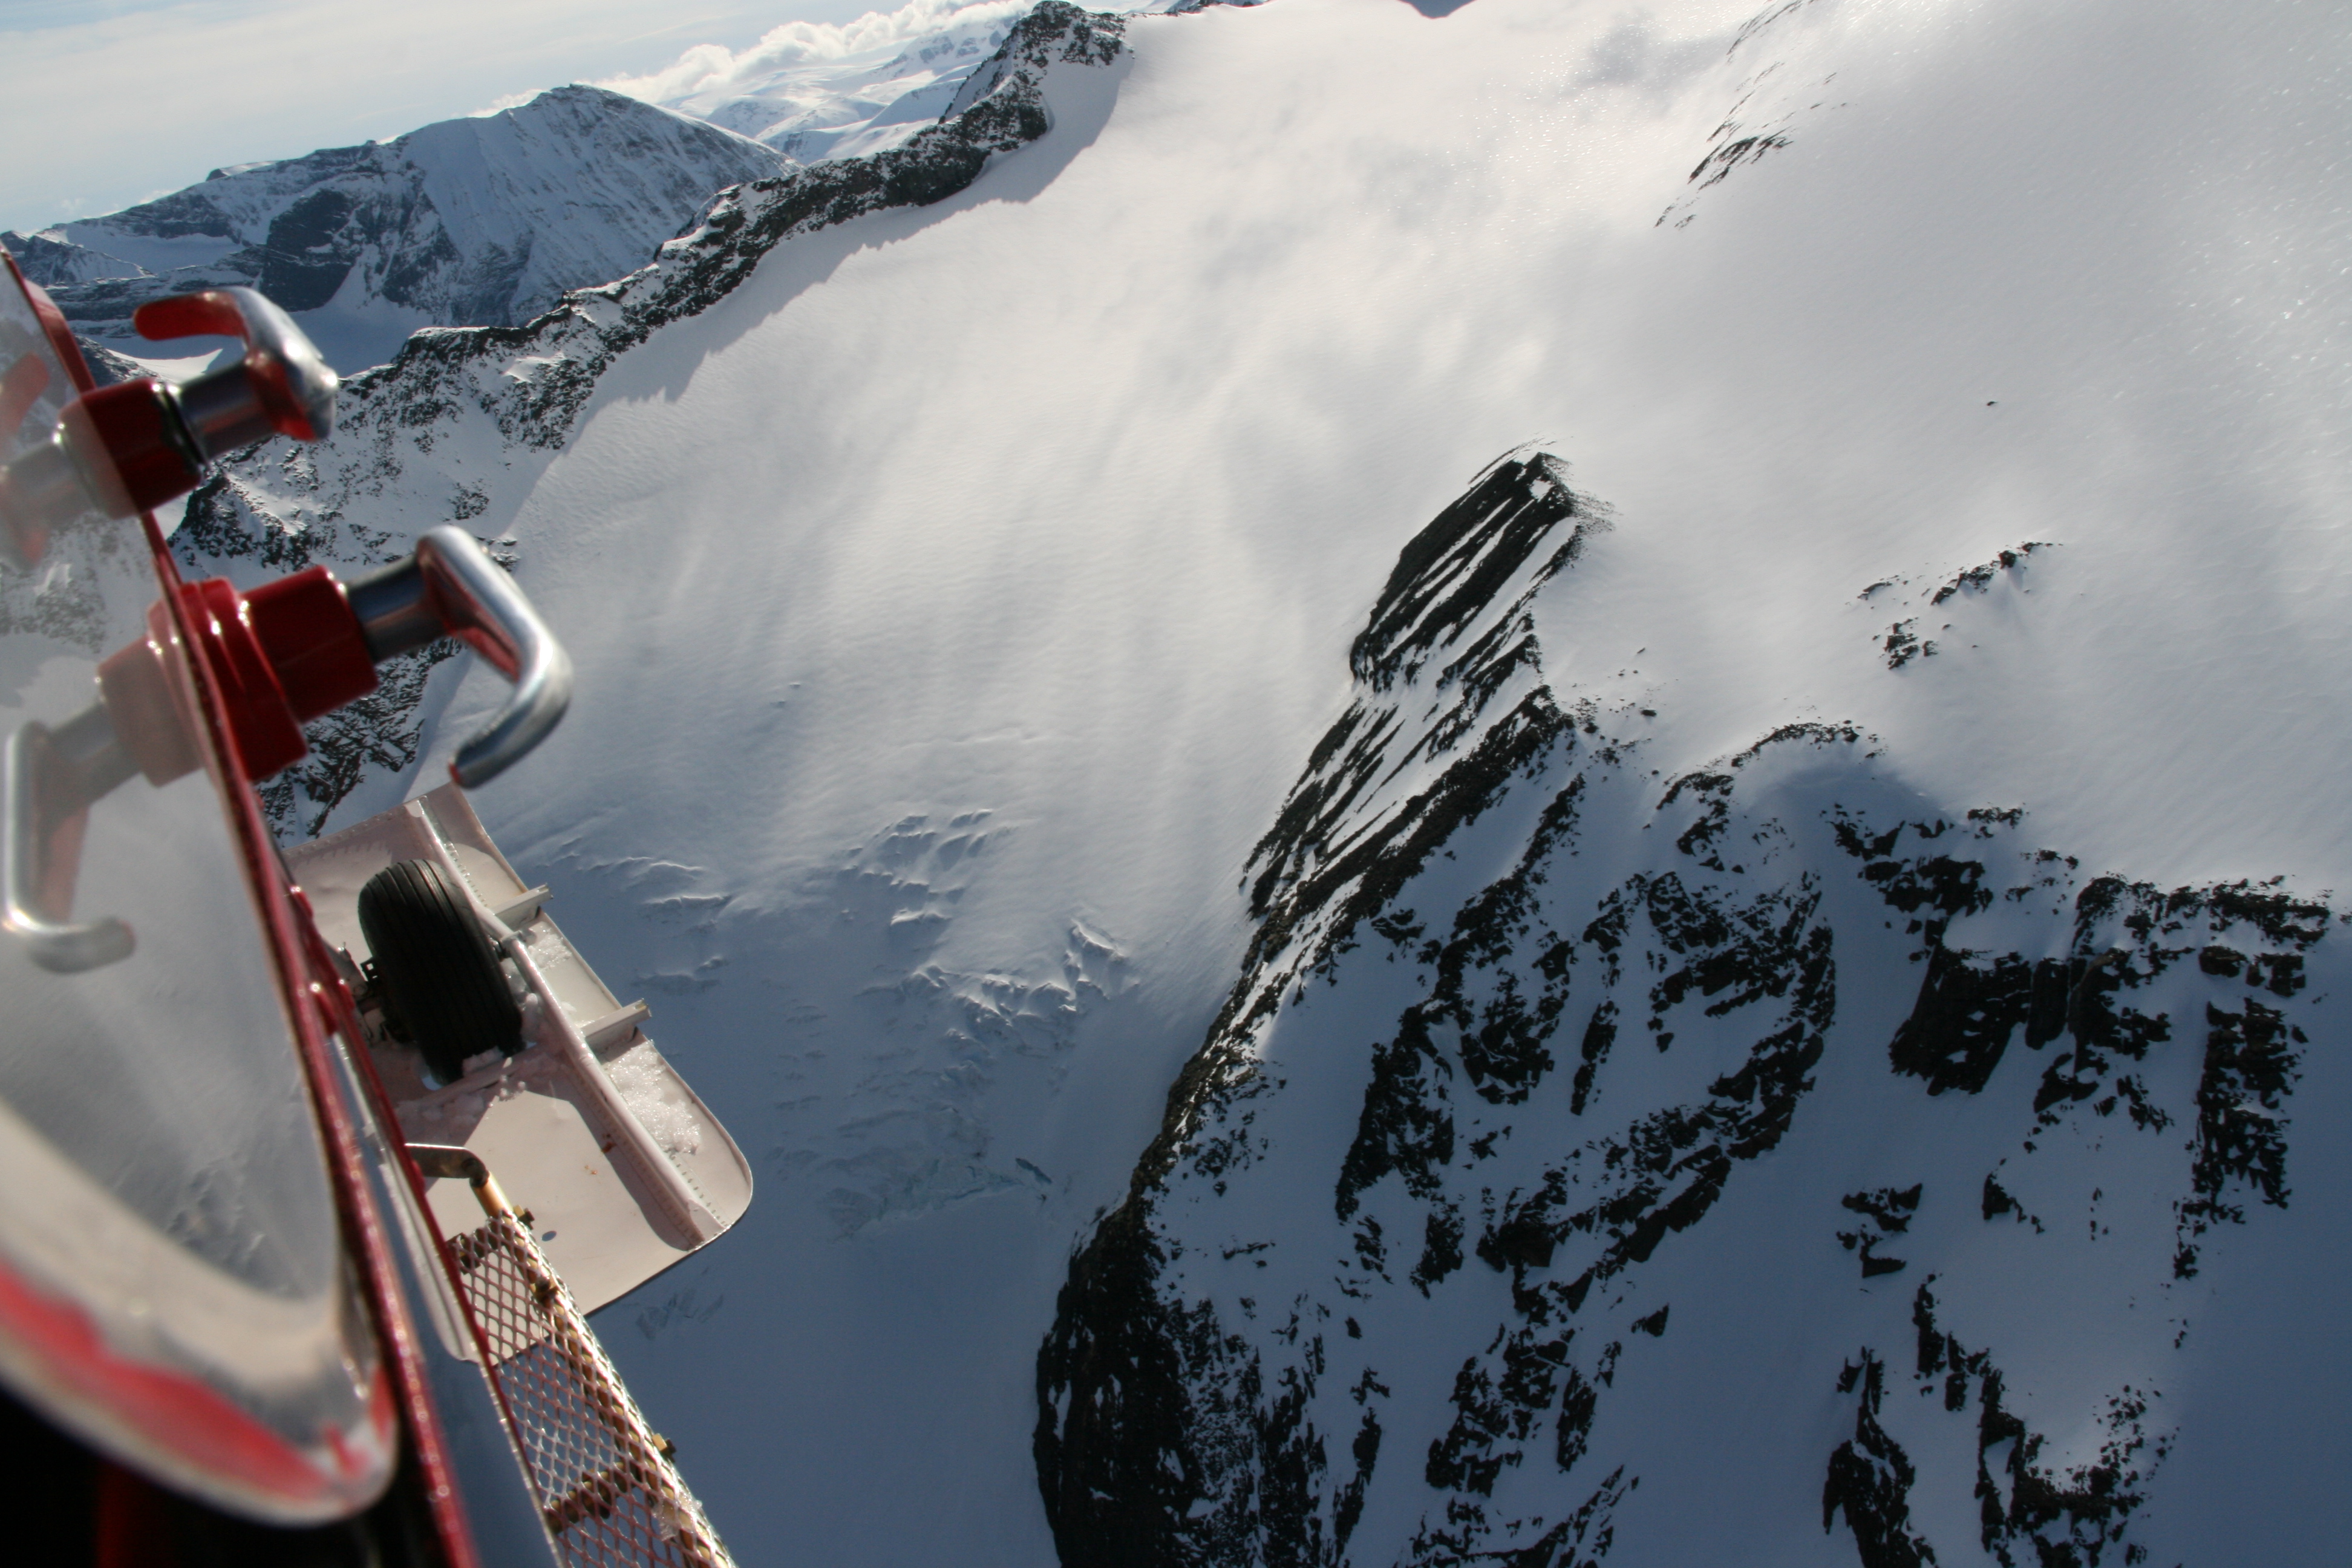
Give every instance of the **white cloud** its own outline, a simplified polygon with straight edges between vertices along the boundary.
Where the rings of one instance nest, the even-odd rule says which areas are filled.
[[[772,29],[740,51],[709,43],[688,48],[667,68],[646,75],[609,77],[594,84],[653,102],[672,103],[688,98],[720,96],[752,91],[778,74],[803,66],[842,60],[933,34],[955,21],[985,21],[1025,13],[1034,0],[913,0],[895,12],[871,12],[848,22],[792,21]]]

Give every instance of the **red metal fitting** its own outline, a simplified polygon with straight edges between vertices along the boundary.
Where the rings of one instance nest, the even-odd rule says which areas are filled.
[[[244,596],[225,578],[203,581],[184,588],[203,653],[219,682],[234,742],[249,778],[263,780],[307,754],[301,725],[375,688],[377,681],[359,620],[348,606],[341,585],[323,565],[279,580]]]
[[[211,579],[185,586],[196,641],[217,679],[232,737],[248,776],[257,783],[305,755],[308,744],[247,616],[244,599],[226,579]]]
[[[325,566],[317,566],[241,595],[224,578],[183,586],[203,656],[219,681],[234,741],[249,777],[258,781],[299,759],[308,750],[299,726],[376,689],[378,682],[360,620],[347,603],[343,587]],[[167,647],[176,635],[160,602],[150,612],[150,635],[109,655],[98,670],[101,697],[119,739],[140,771],[158,786],[194,770],[199,761],[190,730],[194,700],[178,688]]]
[[[118,737],[149,783],[159,787],[196,769],[200,760],[193,736],[194,699],[187,690],[173,649],[179,637],[164,605],[159,600],[148,609],[149,636],[126,644],[101,662],[97,674],[102,700]]]
[[[87,393],[68,405],[61,419],[66,438],[93,498],[108,516],[128,516],[153,508],[193,489],[202,477],[203,458],[191,447],[171,392],[155,378],[140,378]]]
[[[299,722],[307,722],[375,689],[379,682],[362,624],[349,604],[343,586],[325,566],[316,566],[263,585],[244,596],[248,620]]]
[[[151,300],[136,309],[132,322],[145,339],[162,341],[194,335],[223,335],[244,339],[247,348],[238,363],[209,372],[179,389],[193,437],[212,457],[274,432],[302,441],[322,440],[331,430],[338,378],[308,339],[278,306],[249,288],[214,289]]]

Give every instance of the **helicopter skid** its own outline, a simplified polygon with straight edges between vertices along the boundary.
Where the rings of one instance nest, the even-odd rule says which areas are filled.
[[[644,1033],[645,1004],[621,1005],[545,912],[546,889],[527,887],[497,850],[458,786],[450,784],[340,833],[288,850],[286,860],[310,903],[319,930],[350,959],[371,1057],[408,1142],[467,1148],[495,1173],[582,1311],[590,1311],[633,1289],[722,1234],[749,1207],[751,1169],[731,1138]],[[364,988],[365,942],[357,919],[357,895],[371,877],[397,861],[436,860],[464,891],[521,994],[524,1048],[507,1058],[483,1053],[457,1080],[436,1084],[416,1048],[394,1038]],[[478,1227],[483,1215],[466,1181],[429,1179],[425,1196],[444,1234],[455,1237]]]

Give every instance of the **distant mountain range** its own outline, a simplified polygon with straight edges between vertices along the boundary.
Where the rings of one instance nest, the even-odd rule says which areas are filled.
[[[413,331],[427,326],[517,326],[546,310],[567,289],[611,281],[642,265],[726,186],[835,158],[864,156],[898,147],[947,113],[965,82],[998,48],[1027,7],[1009,0],[958,7],[912,7],[867,47],[802,55],[652,103],[592,85],[562,86],[500,112],[438,122],[392,140],[214,170],[203,183],[119,212],[0,237],[30,278],[46,287],[85,340],[129,356],[172,356],[136,337],[130,317],[142,302],[165,294],[225,284],[254,287],[283,306],[344,374],[386,361]]]
[[[115,214],[0,237],[83,335],[127,353],[169,354],[137,339],[129,317],[146,300],[191,289],[232,284],[255,287],[288,310],[345,373],[386,360],[413,330],[425,325],[514,325],[547,308],[567,289],[608,279],[635,268],[722,187],[788,167],[782,154],[717,127],[596,88],[572,85],[492,116],[442,121],[386,142],[323,150],[299,159],[216,171],[200,184]]]
[[[772,60],[761,57],[693,83],[687,90],[656,99],[662,105],[746,136],[803,163],[881,151],[900,143],[942,115],[961,83],[1002,45],[1009,30],[1029,8],[1020,0],[984,0],[963,6],[913,7],[891,18],[873,42],[839,52],[788,52]]]

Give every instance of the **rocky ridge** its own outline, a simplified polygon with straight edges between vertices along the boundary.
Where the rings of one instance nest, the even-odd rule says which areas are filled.
[[[2170,1441],[2160,1367],[2186,1368],[2215,1234],[2285,1209],[2294,1088],[2324,999],[2306,994],[2331,910],[2273,880],[2168,889],[2091,871],[2031,839],[2017,808],[1942,809],[1893,782],[1870,735],[1853,724],[1793,724],[1675,778],[1643,766],[1650,710],[1553,681],[1534,628],[1538,598],[1573,593],[1572,567],[1607,518],[1548,453],[1503,458],[1408,544],[1350,653],[1355,699],[1321,741],[1247,868],[1255,933],[1243,972],[1118,1205],[1075,1257],[1036,1368],[1038,1479],[1064,1563],[1593,1563],[1685,1518],[1734,1508],[1760,1553],[1843,1534],[1866,1568],[1904,1568],[1945,1559],[2079,1566],[2142,1561],[2134,1535]],[[1777,1313],[1815,1348],[1759,1370],[1738,1347]],[[1775,1468],[1791,1424],[1820,1434],[1809,1461]],[[1759,1277],[1748,1226],[1770,1225],[1773,1267]],[[1797,1415],[1836,1398],[1843,1414],[1808,1429]],[[2068,1287],[2085,1266],[2106,1271],[2108,1289]],[[1943,594],[1983,590],[2006,559]]]
[[[551,310],[520,325],[427,330],[412,336],[389,363],[345,381],[334,436],[316,447],[273,440],[232,458],[190,500],[173,542],[187,572],[254,581],[324,562],[349,574],[398,557],[423,529],[446,521],[470,526],[511,565],[516,542],[497,531],[548,461],[567,444],[601,377],[620,357],[664,327],[702,313],[741,284],[776,246],[874,211],[940,202],[967,188],[989,163],[1041,137],[1053,122],[1045,82],[1055,69],[1108,68],[1122,55],[1120,21],[1045,0],[1017,23],[954,101],[954,112],[897,148],[746,182],[721,194],[649,264],[612,283],[566,292]],[[312,754],[264,786],[268,815],[280,834],[313,834],[364,777],[404,773],[418,757],[426,679],[453,647],[442,644],[388,669],[381,690],[311,728]]]

